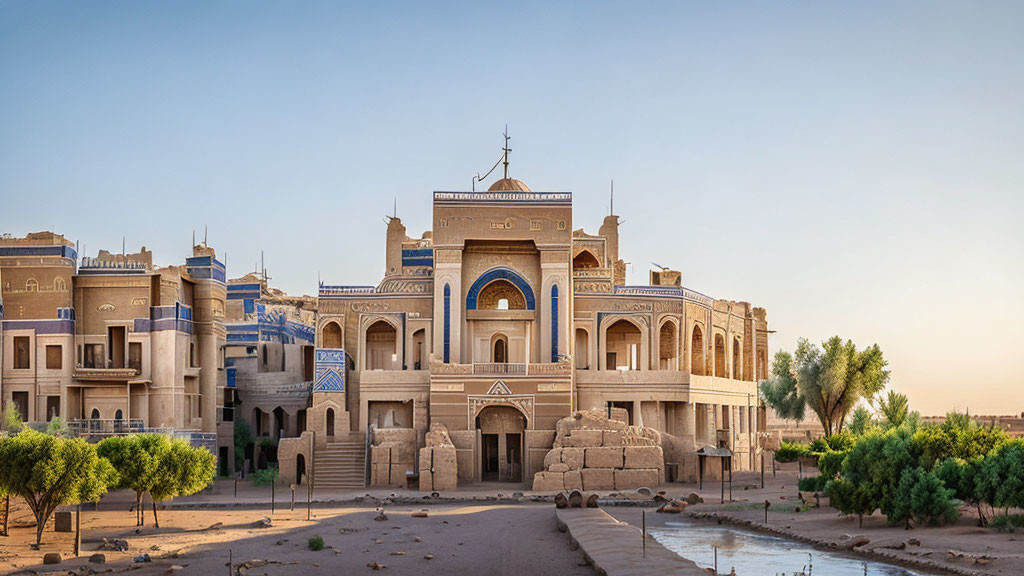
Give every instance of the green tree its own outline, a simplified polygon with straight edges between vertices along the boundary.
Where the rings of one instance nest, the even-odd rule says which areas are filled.
[[[2,422],[2,430],[10,434],[17,434],[24,426],[21,413],[13,402],[8,402],[6,407],[3,411]]]
[[[763,400],[783,417],[792,418],[803,413],[798,398],[817,416],[827,436],[840,432],[849,413],[861,398],[872,398],[883,389],[890,375],[881,351],[877,344],[859,351],[851,340],[844,342],[836,335],[824,342],[821,348],[801,338],[793,355],[783,352],[777,353],[773,362],[772,378],[761,385]]]
[[[144,525],[144,508],[143,499],[146,492],[150,492],[157,480],[159,470],[164,454],[170,450],[171,443],[168,437],[162,434],[138,434],[125,436],[116,436],[105,439],[97,445],[98,454],[109,460],[118,473],[120,478],[119,487],[132,489],[136,496],[135,512],[138,526]]]
[[[240,419],[236,419],[233,426],[234,434],[234,450],[235,468],[236,472],[243,469],[245,457],[247,447],[253,444],[254,439],[249,426],[245,420]]]
[[[954,522],[958,517],[958,503],[954,497],[956,491],[946,487],[935,474],[920,467],[912,467],[903,470],[897,488],[891,512],[887,515],[889,522],[893,524],[903,521],[909,528],[911,521],[918,526],[943,522]]]
[[[0,443],[0,486],[4,486],[9,492],[24,499],[35,517],[37,523],[36,543],[40,544],[46,522],[58,506],[96,501],[107,491],[108,487],[117,484],[117,473],[106,459],[99,457],[94,446],[81,439],[66,439],[26,429]]]
[[[879,399],[879,410],[884,420],[884,428],[889,429],[899,427],[906,421],[909,411],[909,403],[906,395],[898,393],[893,390],[889,390],[887,396]]]
[[[150,490],[153,506],[154,523],[158,529],[157,503],[171,498],[193,494],[205,488],[212,482],[216,472],[216,459],[210,451],[203,447],[194,447],[182,439],[176,439],[170,442],[169,448],[160,459],[155,481]]]
[[[878,507],[875,496],[868,485],[856,485],[847,479],[841,478],[831,482],[827,489],[830,500],[830,505],[845,514],[854,514],[858,515],[859,526],[863,528],[863,517],[866,515],[870,516]]]
[[[846,428],[853,434],[857,436],[863,435],[872,424],[872,417],[870,412],[866,406],[858,406],[852,413]]]
[[[903,470],[914,466],[916,463],[909,449],[910,433],[902,429],[894,429],[886,432],[869,432],[850,450],[843,462],[842,469],[843,478],[853,483],[855,488],[863,490],[871,500],[888,518],[896,507],[896,493]]]
[[[1008,514],[1009,508],[1024,508],[1024,440],[1017,439],[1003,444],[986,457],[982,466],[981,490],[988,496],[993,507],[1004,508]]]
[[[46,431],[47,434],[64,437],[68,436],[68,428],[63,419],[58,416],[53,416],[48,424]]]
[[[935,474],[947,488],[954,490],[954,495],[959,499],[977,508],[979,520],[979,526],[985,526],[988,521],[985,508],[991,500],[994,493],[982,480],[984,458],[976,457],[969,460],[965,460],[958,458],[948,458],[940,463],[935,469]]]

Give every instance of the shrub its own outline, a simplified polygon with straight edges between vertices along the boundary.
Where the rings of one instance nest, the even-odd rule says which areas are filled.
[[[275,466],[271,466],[266,469],[258,470],[254,473],[251,476],[254,486],[269,486],[270,484],[275,482],[278,477],[278,468]]]
[[[817,476],[801,478],[798,481],[798,490],[805,492],[823,492],[830,478],[822,475]]]
[[[5,431],[12,435],[13,435],[20,431],[25,426],[22,420],[22,416],[16,406],[13,402],[9,402],[3,411],[2,422],[1,426],[3,431]]]
[[[843,463],[848,455],[849,450],[840,452],[832,451],[822,454],[818,463],[818,469],[823,476],[829,479],[835,479],[841,472]]]
[[[1000,515],[993,518],[989,524],[990,527],[998,532],[1006,532],[1013,533],[1019,530],[1024,530],[1024,514],[1015,514],[1013,515]]]
[[[308,539],[308,548],[313,551],[321,551],[324,547],[324,542],[321,536],[315,536]]]
[[[943,483],[935,474],[920,467],[907,468],[902,472],[900,481],[896,491],[895,503],[891,514],[887,514],[890,524],[905,522],[909,526],[911,520],[917,525],[954,522],[959,516],[957,501],[954,497],[955,491],[945,487]]]
[[[253,437],[248,423],[244,420],[236,419],[233,426],[234,438],[235,471],[241,470],[244,464],[246,451],[247,447],[253,444]]]
[[[909,450],[910,433],[902,429],[894,429],[883,433],[875,432],[867,434],[850,450],[842,465],[843,478],[853,483],[856,488],[870,495],[871,503],[888,517],[894,509],[897,489],[900,482],[902,471],[916,464]]]
[[[851,416],[847,425],[849,432],[856,436],[864,435],[872,423],[872,419],[870,411],[865,406],[859,406],[854,411]]]
[[[860,526],[863,527],[863,516],[872,514],[878,507],[873,492],[865,485],[856,485],[848,480],[841,478],[828,483],[828,494],[830,498],[830,505],[845,514],[854,514],[858,516]]]
[[[810,452],[808,445],[797,443],[782,442],[781,447],[775,451],[775,460],[781,463],[794,462],[799,458],[806,455]]]

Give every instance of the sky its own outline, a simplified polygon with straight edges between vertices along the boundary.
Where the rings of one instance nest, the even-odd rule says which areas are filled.
[[[146,245],[159,265],[178,264],[189,254],[193,232],[205,233],[233,277],[253,270],[263,253],[272,284],[291,293],[315,294],[318,277],[331,284],[377,284],[384,272],[385,217],[396,208],[412,237],[430,228],[431,190],[469,190],[472,177],[497,161],[506,123],[511,137],[511,174],[536,190],[574,193],[574,226],[594,233],[607,212],[610,181],[615,182],[615,210],[622,218],[620,255],[630,263],[628,282],[644,285],[651,261],[682,271],[684,285],[714,297],[746,301],[768,309],[772,350],[792,350],[800,337],[819,342],[833,335],[881,346],[892,370],[890,387],[910,396],[911,407],[927,415],[959,410],[1004,414],[1024,412],[1024,28],[1024,2],[568,2],[432,3],[352,2],[2,2],[0,6],[0,231],[20,235],[49,228],[80,242],[82,256]]]

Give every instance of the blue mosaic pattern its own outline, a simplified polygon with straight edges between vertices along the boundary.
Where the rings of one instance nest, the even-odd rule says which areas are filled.
[[[529,284],[523,277],[513,270],[505,267],[493,268],[485,272],[472,284],[467,295],[466,306],[467,310],[472,309],[477,309],[477,299],[481,290],[488,284],[496,280],[507,280],[517,287],[524,295],[526,302],[526,308],[529,310],[535,310],[535,299],[533,291]]]
[[[558,362],[558,351],[559,347],[558,336],[558,330],[559,298],[557,285],[552,285],[551,292],[551,362]]]
[[[193,278],[202,279],[208,278],[221,282],[226,282],[225,265],[209,255],[200,257],[192,257],[186,259],[186,267],[189,273]]]
[[[313,392],[345,392],[346,356],[344,349],[316,348],[315,353],[315,370]]]
[[[449,284],[445,284],[443,294],[443,314],[444,318],[443,335],[443,363],[450,363],[450,310],[451,290]]]
[[[423,249],[402,249],[402,264],[409,267],[420,266],[433,267],[433,251],[430,247]]]
[[[77,252],[73,247],[61,245],[55,246],[20,246],[0,247],[0,257],[51,256],[57,256],[77,260]]]
[[[226,388],[235,388],[236,386],[237,368],[233,367],[228,367],[225,369],[226,373]]]

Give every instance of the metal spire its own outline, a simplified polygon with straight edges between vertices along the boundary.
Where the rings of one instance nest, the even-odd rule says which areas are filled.
[[[504,134],[503,132],[505,143],[504,142],[503,153],[504,179],[508,179],[508,165],[509,167],[508,155],[511,150],[509,146],[509,142],[510,138],[508,134],[507,124],[506,123]]]

